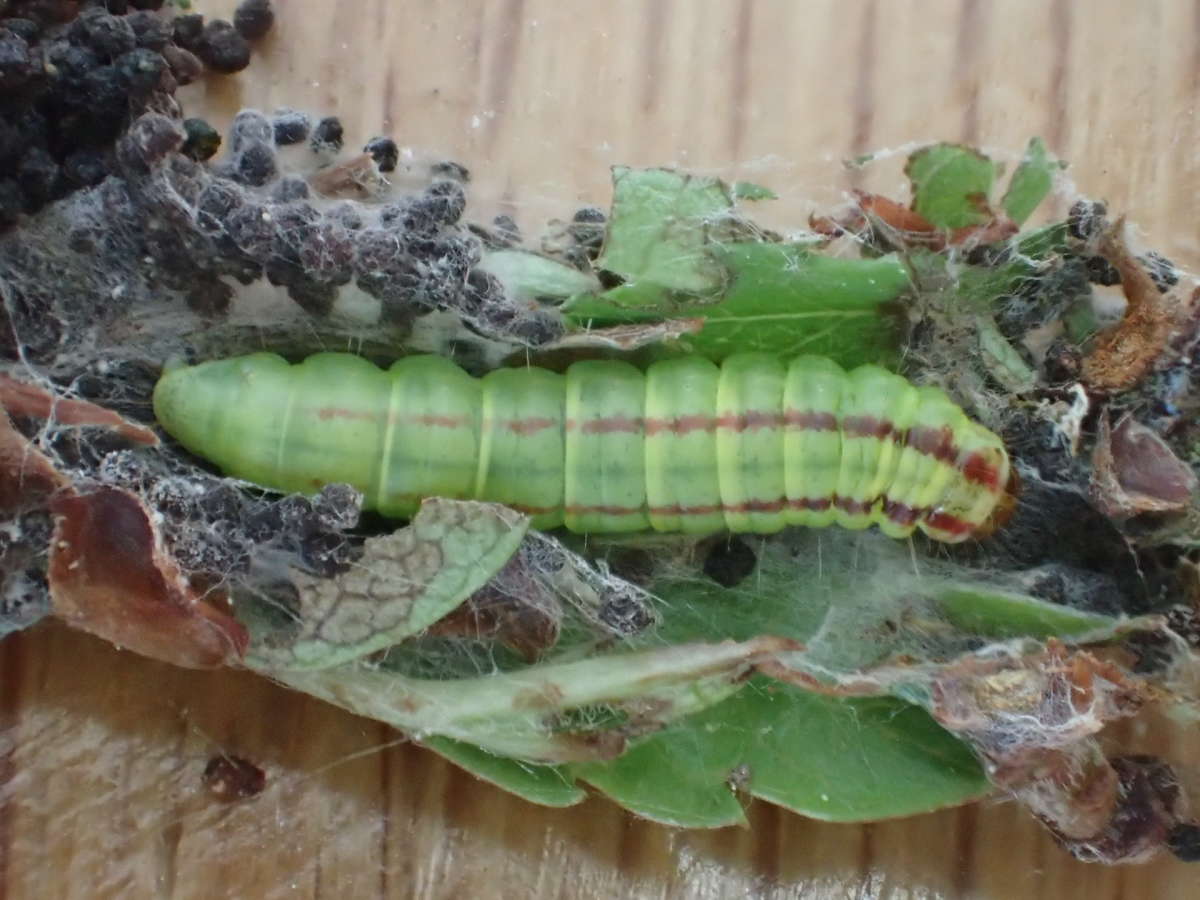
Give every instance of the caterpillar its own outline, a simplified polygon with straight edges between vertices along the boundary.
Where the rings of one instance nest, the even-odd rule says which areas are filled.
[[[788,361],[758,353],[734,354],[719,365],[694,355],[655,362],[643,371],[624,361],[579,361],[561,374],[534,367],[499,369],[476,379],[443,357],[414,355],[383,369],[350,353],[319,353],[294,366],[271,352],[169,369],[155,386],[154,411],[163,428],[187,448],[229,474],[277,490],[310,493],[331,482],[347,482],[364,493],[364,507],[397,518],[410,515],[429,496],[497,501],[531,515],[534,528],[564,527],[579,534],[651,531],[707,534],[722,531],[768,533],[793,525],[865,528],[873,524],[897,539],[918,529],[938,541],[957,542],[982,531],[1003,500],[1011,467],[1001,438],[972,420],[942,392],[868,364],[847,372],[825,357],[801,356]]]

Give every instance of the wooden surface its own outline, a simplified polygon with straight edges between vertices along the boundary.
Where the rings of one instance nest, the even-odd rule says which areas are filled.
[[[188,89],[189,113],[205,112],[223,125],[237,107],[289,105],[342,115],[352,144],[386,131],[420,157],[454,158],[472,168],[473,214],[514,213],[527,232],[585,202],[607,203],[610,164],[672,164],[765,182],[783,196],[766,217],[778,224],[802,222],[812,208],[835,202],[855,180],[893,192],[902,189],[897,164],[866,176],[843,171],[841,158],[936,138],[977,142],[1011,158],[1035,132],[1071,164],[1076,185],[1139,222],[1147,242],[1195,270],[1200,260],[1196,205],[1200,192],[1200,2],[934,1],[858,2],[782,0],[438,0],[277,0],[280,23],[247,73]],[[685,833],[633,819],[600,797],[568,810],[543,811],[480,783],[380,726],[295,695],[242,672],[194,673],[150,663],[52,624],[0,644],[0,887],[11,897],[784,897],[1181,898],[1197,896],[1199,871],[1167,859],[1140,868],[1104,869],[1070,860],[1021,810],[1001,801],[866,827],[821,825],[758,803],[750,810],[750,828]],[[200,787],[205,761],[220,752],[240,754],[267,769],[268,788],[253,801],[222,806]],[[1168,749],[1177,762],[1200,759],[1196,729],[1173,735]],[[1163,734],[1125,731],[1132,747],[1162,746]],[[198,0],[207,14],[228,13],[234,0]]]

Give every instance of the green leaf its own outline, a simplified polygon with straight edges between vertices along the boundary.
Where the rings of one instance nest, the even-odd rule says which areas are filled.
[[[484,780],[536,804],[552,807],[566,807],[574,805],[586,798],[586,792],[577,785],[564,767],[523,762],[494,754],[473,745],[447,738],[432,736],[423,740],[424,745]]]
[[[262,669],[324,668],[355,660],[397,643],[438,621],[491,579],[518,548],[528,528],[529,519],[502,505],[437,499],[425,501],[409,526],[387,535],[366,540],[363,556],[349,572],[328,579],[293,570],[290,580],[298,595],[299,612],[294,619],[279,624],[271,609],[251,598],[243,598],[239,608],[251,631],[252,642],[246,663]]]
[[[786,356],[807,353],[826,355],[849,367],[863,362],[884,362],[894,354],[897,341],[896,324],[886,310],[909,286],[908,271],[895,254],[872,259],[844,259],[820,255],[801,245],[739,242],[710,247],[710,257],[725,274],[726,286],[715,302],[673,295],[658,289],[625,285],[600,295],[581,295],[567,302],[564,307],[570,321],[581,326],[659,320],[665,318],[705,317],[705,324],[699,334],[683,335],[678,342],[684,349],[718,360],[738,351],[757,350]]]
[[[1016,255],[1032,262],[1042,262],[1064,254],[1068,249],[1066,224],[1060,222],[1025,231],[1016,237]]]
[[[1050,637],[1075,638],[1086,636],[1098,638],[1113,634],[1122,620],[1045,602],[1027,595],[966,584],[950,584],[935,594],[935,602],[942,613],[951,624],[964,631],[995,638],[1028,637],[1042,639]]]
[[[729,738],[735,727],[728,714],[737,708],[739,695],[689,718],[676,727],[643,740],[612,762],[570,766],[572,774],[590,784],[625,808],[653,821],[679,827],[713,828],[746,823],[742,805],[727,783],[743,756],[740,743]]]
[[[868,821],[920,813],[972,800],[990,791],[987,778],[971,751],[919,708],[892,698],[834,699],[757,678],[742,692],[665,732],[646,739],[612,763],[575,765],[572,771],[628,809],[653,820],[683,827],[720,827],[745,821],[741,804],[729,783],[740,780],[752,795],[814,818],[843,822]]]
[[[893,698],[834,699],[792,688],[757,685],[746,691],[746,715],[771,725],[769,733],[752,732],[746,761],[751,773],[751,791],[757,796],[813,818],[842,822],[867,821],[908,815],[967,802],[991,790],[984,771],[968,747],[937,724],[925,710]]]
[[[896,321],[885,311],[885,305],[895,301],[909,286],[908,272],[894,254],[873,259],[843,259],[820,255],[795,246],[760,243],[738,243],[719,248],[714,253],[734,278],[720,305],[694,312],[707,318],[701,333],[682,339],[691,350],[717,360],[747,349],[787,356],[803,353],[831,356],[848,367],[863,362],[882,362],[893,353],[896,343]]]
[[[522,250],[498,250],[485,253],[477,268],[494,276],[503,284],[509,297],[519,302],[541,299],[564,299],[576,294],[598,290],[600,286],[596,277],[552,258]]]
[[[1024,394],[1033,390],[1037,382],[1036,372],[1026,363],[1019,353],[1003,335],[990,315],[980,314],[975,317],[982,363],[995,380],[1011,394]]]
[[[668,291],[695,294],[708,294],[721,288],[724,272],[707,254],[711,238],[725,239],[732,233],[732,197],[721,179],[687,175],[667,169],[635,169],[617,167],[613,169],[614,197],[608,232],[603,254],[595,263],[598,268],[615,273],[631,283],[649,284]]]
[[[742,800],[730,785],[807,815],[838,821],[860,821],[911,814],[969,800],[987,791],[986,780],[967,745],[939,727],[923,710],[887,692],[922,701],[938,668],[976,650],[978,636],[1106,637],[1128,623],[1051,606],[1019,593],[1020,573],[986,585],[973,582],[971,571],[945,561],[927,560],[915,571],[906,547],[881,535],[830,530],[795,532],[759,542],[757,570],[730,589],[685,568],[671,568],[651,586],[662,602],[660,625],[627,640],[617,652],[600,652],[587,640],[565,644],[559,657],[529,667],[458,679],[416,678],[362,663],[318,670],[275,670],[269,674],[287,684],[412,733],[470,771],[535,802],[566,806],[580,797],[574,780],[586,781],[638,814],[677,825],[711,828],[743,821]],[[815,694],[759,676],[741,681],[749,666],[770,659],[835,685],[843,675],[861,690],[875,685],[881,696],[846,699]],[[627,736],[633,743],[623,755],[610,759]]]
[[[736,199],[754,202],[769,199],[778,199],[778,195],[771,189],[751,182],[743,181],[736,181],[732,187],[732,194]]]
[[[897,324],[886,310],[909,286],[907,270],[895,255],[872,259],[844,259],[819,255],[809,243],[776,244],[762,239],[759,231],[736,216],[730,189],[717,179],[692,177],[668,170],[615,169],[614,202],[605,252],[596,265],[623,277],[623,284],[603,293],[580,293],[563,304],[569,322],[582,329],[687,318],[703,318],[705,323],[699,334],[683,336],[678,347],[719,360],[737,351],[756,350],[783,355],[808,353],[828,355],[849,366],[868,361],[884,362],[896,351]],[[763,189],[743,184],[732,192],[740,196],[765,196]]]
[[[996,164],[976,150],[960,145],[943,143],[921,148],[909,157],[906,172],[912,184],[914,209],[938,228],[956,229],[987,222],[991,217],[988,207],[988,199],[996,174]]]
[[[1050,157],[1043,141],[1035,136],[1029,142],[1022,160],[1015,171],[1002,201],[1006,216],[1019,225],[1024,223],[1052,189],[1054,172],[1064,166],[1061,162]]]

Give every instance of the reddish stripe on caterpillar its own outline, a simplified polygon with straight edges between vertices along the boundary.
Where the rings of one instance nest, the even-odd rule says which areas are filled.
[[[983,453],[975,452],[968,457],[961,469],[963,475],[967,480],[984,486],[993,493],[998,493],[1001,489],[999,471],[995,464]]]
[[[906,442],[907,446],[924,455],[932,456],[941,462],[952,464],[957,460],[958,452],[953,436],[953,431],[947,426],[936,428],[918,425],[910,428],[907,433]]]
[[[755,410],[749,410],[742,413],[726,413],[716,418],[715,422],[717,428],[738,433],[766,428],[775,429],[783,426],[785,419],[784,414],[764,412]]]
[[[676,435],[683,435],[698,431],[727,430],[740,433],[749,430],[786,427],[794,430],[836,431],[839,427],[837,417],[829,413],[791,410],[781,414],[753,410],[736,414],[730,413],[715,417],[696,414],[667,419],[663,418],[638,418],[623,416],[604,417],[588,420],[582,426],[582,432],[588,434],[624,432],[635,433],[640,427],[648,437],[667,432]],[[578,427],[574,419],[567,419],[565,429],[570,431]],[[891,425],[887,424],[887,431],[891,432]]]
[[[847,498],[797,498],[799,499],[751,500],[735,504],[710,504],[691,506],[675,505],[643,507],[627,507],[612,505],[572,505],[564,508],[565,512],[573,515],[594,514],[617,515],[633,515],[645,512],[658,516],[705,515],[719,513],[778,512],[786,508],[816,511],[826,511],[834,506],[850,514],[868,514],[873,510],[879,498],[873,501],[858,501]],[[910,525],[924,517],[934,526],[941,530],[957,534],[965,534],[972,530],[972,525],[953,515],[913,507],[883,498],[883,508],[886,515],[897,524]],[[554,513],[556,508],[513,505],[518,511],[532,515]]]
[[[832,498],[821,497],[819,498],[800,498],[788,501],[789,508],[817,512],[823,512],[828,510],[832,507],[834,502]]]
[[[343,419],[365,421],[377,421],[379,417],[376,413],[367,412],[337,407],[325,407],[315,410],[317,418],[323,421],[338,419]]]
[[[515,434],[527,436],[558,425],[558,420],[547,417],[532,417],[523,419],[501,420],[503,428]],[[487,430],[493,423],[489,420],[484,420],[483,430]]]
[[[885,440],[894,435],[894,427],[890,421],[882,420],[872,416],[850,416],[842,420],[841,427],[844,436],[850,438],[872,438],[880,440]],[[899,434],[894,436],[899,440]]]
[[[833,503],[837,508],[851,515],[869,515],[872,511],[875,504],[875,500],[865,501],[859,501],[851,498],[839,497],[835,497]]]
[[[764,428],[779,428],[786,421],[782,414],[750,410],[743,413],[729,413],[715,417],[697,415],[677,418],[672,420],[625,416],[621,415],[588,419],[580,425],[573,419],[568,419],[564,426],[567,431],[578,429],[583,434],[640,433],[651,435],[666,431],[684,435],[692,431],[722,429],[737,433]]]
[[[676,436],[680,436],[699,431],[709,432],[715,430],[716,424],[714,417],[697,414],[680,416],[672,419],[658,418],[649,418],[645,420],[645,435],[654,436],[664,432],[668,432]]]
[[[914,525],[920,517],[927,514],[928,510],[914,507],[887,499],[883,503],[883,513],[891,521],[902,526]]]
[[[925,521],[934,529],[957,536],[970,534],[977,527],[957,517],[940,511],[933,511],[927,514]]]
[[[783,424],[788,428],[794,430],[827,431],[838,431],[838,419],[834,414],[826,412],[802,412],[798,410],[786,410],[783,416]]]
[[[834,414],[791,411],[779,415],[753,410],[738,414],[728,414],[714,418],[697,414],[670,419],[615,416],[587,420],[581,428],[583,434],[640,433],[652,435],[668,431],[677,435],[718,428],[741,432],[758,428],[784,426],[821,431],[838,430],[839,422]],[[646,511],[655,516],[710,515],[716,513],[776,513],[785,508],[824,511],[834,506],[851,515],[870,515],[876,501],[857,501],[845,497],[743,501],[733,505],[672,506],[654,507],[647,510],[612,506],[573,506],[563,510],[568,514],[634,515]],[[905,432],[897,432],[891,422],[871,416],[851,416],[840,422],[840,429],[847,438],[892,439],[949,465],[957,461],[958,455],[951,428],[912,427]],[[966,534],[971,526],[948,514],[918,510],[884,498],[884,514],[896,524],[911,525],[923,517],[931,526],[952,534]],[[964,478],[997,494],[1000,490],[998,469],[984,453],[974,452],[958,467]],[[398,420],[417,425],[458,428],[469,424],[466,416],[427,415],[388,417],[390,421]],[[550,417],[505,420],[501,426],[516,434],[529,435],[558,424]],[[316,411],[319,418],[377,419],[373,414],[342,408],[326,407]],[[520,509],[532,515],[554,512],[550,508]],[[568,431],[577,426],[573,419],[563,423]]]
[[[635,515],[645,512],[660,516],[710,515],[717,513],[777,512],[783,508],[823,512],[835,506],[851,513],[867,513],[875,504],[821,497],[817,498],[803,498],[775,501],[749,501],[738,504],[717,504],[690,506],[674,505],[636,508],[611,505],[536,506],[516,503],[507,504],[510,508],[529,516],[549,515],[561,511],[573,515],[599,514],[617,516]],[[912,525],[922,518],[932,527],[949,534],[967,535],[976,529],[972,524],[947,513],[915,508],[886,499],[882,508],[890,520],[901,525]],[[322,483],[313,484],[315,488],[323,487]]]
[[[574,419],[568,418],[564,424],[565,431],[570,432],[578,429],[583,434],[599,434],[624,433],[641,434],[644,429],[644,420],[640,417],[618,416],[611,416],[584,420],[581,426]]]
[[[471,424],[471,418],[466,416],[454,416],[427,414],[417,415],[389,415],[385,417],[389,424],[404,424],[455,429],[464,427]],[[338,407],[325,407],[315,410],[317,418],[323,421],[335,419],[343,419],[374,422],[381,418],[378,414]]]
[[[681,416],[672,419],[648,418],[644,420],[645,434],[651,436],[666,432],[676,435],[683,435],[698,431],[714,431],[717,427],[737,431],[764,426],[783,427],[793,430],[834,431],[838,429],[838,420],[833,414],[821,412],[803,412],[793,409],[780,414],[749,412],[737,417],[730,415],[715,418],[698,414]]]

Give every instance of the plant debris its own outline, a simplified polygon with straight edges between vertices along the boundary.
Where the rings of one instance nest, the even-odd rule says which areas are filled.
[[[1127,416],[1112,430],[1106,416],[1100,419],[1096,443],[1092,458],[1093,476],[1091,491],[1096,507],[1113,519],[1122,520],[1146,513],[1180,513],[1187,509],[1195,498],[1197,483],[1196,473],[1178,458],[1167,443],[1152,430]]]
[[[205,767],[202,777],[203,783],[214,797],[223,802],[232,802],[258,796],[266,786],[266,774],[262,769],[242,757],[224,754],[211,758]]]
[[[85,494],[56,496],[50,507],[56,518],[48,569],[49,589],[55,613],[70,624],[147,656],[189,668],[213,668],[241,659],[249,642],[246,628],[229,614],[207,604],[199,597],[167,552],[144,504],[134,494],[114,488],[99,488]]]
[[[1083,361],[1083,376],[1085,383],[1097,390],[1110,392],[1129,389],[1139,382],[1162,356],[1180,317],[1181,299],[1160,293],[1158,286],[1144,266],[1130,251],[1124,240],[1125,221],[1122,217],[1100,236],[1099,254],[1117,270],[1127,306],[1121,322],[1101,335],[1092,351]]]
[[[246,0],[232,21],[93,8],[57,19],[40,3],[9,3],[0,22],[0,82],[11,98],[0,117],[0,251],[0,496],[10,519],[2,534],[3,628],[25,627],[46,611],[124,647],[186,667],[240,665],[398,728],[484,778],[537,802],[569,806],[591,785],[641,815],[684,826],[739,823],[752,796],[825,820],[858,821],[910,814],[1004,790],[1023,801],[1077,857],[1112,863],[1200,855],[1179,761],[1100,753],[1097,734],[1155,699],[1195,706],[1197,521],[1199,300],[1193,279],[1153,251],[1135,250],[1102,205],[1078,199],[1066,219],[1028,228],[1064,165],[1034,138],[1004,187],[998,163],[974,148],[936,143],[909,155],[910,198],[855,193],[845,209],[813,212],[809,231],[782,235],[758,226],[739,203],[770,201],[771,189],[663,169],[615,169],[611,213],[585,206],[528,242],[510,217],[466,223],[469,174],[458,162],[403,153],[388,134],[355,139],[335,115],[242,110],[224,131],[181,110],[174,89],[209,72],[240,71],[275,20],[271,3]],[[1012,518],[986,540],[949,550],[919,541],[901,547],[877,534],[798,530],[752,540],[651,535],[595,540],[528,531],[529,520],[504,507],[431,498],[407,526],[362,513],[360,496],[344,484],[284,497],[222,478],[151,428],[151,390],[168,359],[226,356],[265,346],[295,359],[328,347],[351,347],[377,363],[411,352],[444,355],[475,374],[506,364],[564,365],[589,356],[647,362],[687,351],[719,360],[744,351],[830,355],[838,364],[882,363],[947,392],[985,426],[1004,436],[1023,487],[1012,491]],[[203,781],[220,800],[248,798],[264,788],[263,770],[233,756],[210,760]],[[1117,319],[1097,288],[1120,283],[1126,308]]]

